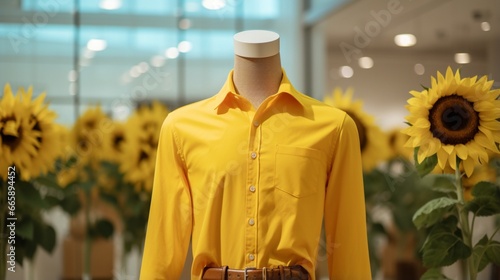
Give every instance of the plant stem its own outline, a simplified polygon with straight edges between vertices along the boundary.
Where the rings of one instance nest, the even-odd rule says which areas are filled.
[[[500,226],[497,226],[497,227],[494,233],[490,236],[490,240],[493,240],[494,236],[499,232],[500,228]]]
[[[84,252],[83,278],[83,280],[90,280],[91,278],[91,267],[90,263],[91,255],[91,248],[90,223],[90,203],[91,195],[89,190],[84,190],[85,196],[85,205],[84,211],[85,221],[85,229]]]
[[[459,216],[459,223],[461,227],[462,236],[464,244],[472,250],[473,249],[472,242],[471,230],[469,224],[467,211],[464,209],[465,201],[463,196],[462,175],[459,167],[460,161],[458,157],[456,161],[455,174],[455,183],[458,201],[457,208]],[[468,280],[476,280],[477,274],[476,268],[474,266],[472,257],[468,257],[465,261],[466,272],[468,276]]]
[[[6,256],[6,245],[7,239],[5,233],[5,227],[6,229],[5,220],[6,219],[5,215],[7,207],[6,198],[8,185],[5,181],[5,186],[3,180],[0,180],[0,205],[2,205],[0,208],[0,280],[6,280],[6,271],[7,269],[6,264],[7,261]],[[4,192],[5,189],[5,194]]]

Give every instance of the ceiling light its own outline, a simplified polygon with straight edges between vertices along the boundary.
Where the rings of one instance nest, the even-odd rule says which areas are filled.
[[[157,56],[152,57],[150,61],[151,65],[155,67],[162,67],[165,63],[165,59],[164,57],[160,55],[155,55]]]
[[[190,42],[188,41],[181,41],[178,45],[178,51],[184,53],[185,53],[189,52],[192,48],[192,46]]]
[[[394,40],[396,45],[402,47],[407,47],[414,46],[416,43],[416,37],[412,34],[399,34],[395,36]]]
[[[129,74],[132,78],[136,78],[140,76],[140,72],[138,66],[133,66],[129,72]]]
[[[123,104],[117,104],[119,105],[115,105],[112,109],[112,116],[113,120],[122,121],[126,121],[131,112],[130,108],[127,106]]]
[[[417,75],[423,75],[425,72],[425,68],[422,64],[418,63],[414,65],[414,70]]]
[[[191,26],[191,21],[188,19],[184,18],[180,20],[178,25],[180,29],[185,30],[189,29]]]
[[[370,57],[360,57],[358,61],[359,66],[364,69],[369,69],[373,67],[374,63],[372,58]]]
[[[149,66],[148,63],[144,62],[142,62],[137,65],[137,66],[140,73],[145,73],[149,70]]]
[[[481,29],[484,31],[490,31],[491,28],[490,23],[485,21],[486,22],[482,22],[481,25]]]
[[[178,49],[174,47],[170,47],[172,48],[168,48],[165,52],[165,55],[167,58],[174,59],[178,57],[179,53]]]
[[[99,6],[101,9],[108,10],[115,10],[120,8],[122,4],[121,0],[101,0],[99,4]]]
[[[95,52],[91,50],[90,50],[87,48],[86,47],[83,51],[83,57],[89,59],[93,58],[95,56]]]
[[[68,80],[71,82],[75,82],[77,79],[77,71],[75,70],[70,70],[68,74]]]
[[[219,10],[225,7],[226,5],[226,1],[224,0],[203,0],[202,3],[203,7],[209,10]]]
[[[344,78],[351,78],[353,75],[353,68],[349,66],[343,66],[339,68],[339,75]]]
[[[91,50],[92,51],[102,51],[107,48],[107,43],[105,40],[97,39],[92,39],[88,41],[87,45],[87,49]]]
[[[470,63],[470,57],[469,53],[455,53],[455,54],[454,58],[456,63],[461,64],[466,64]]]

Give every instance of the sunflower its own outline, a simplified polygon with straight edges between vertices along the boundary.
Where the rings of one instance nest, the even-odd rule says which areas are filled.
[[[167,107],[158,102],[154,102],[149,106],[145,106],[139,107],[129,119],[126,124],[126,132],[125,137],[127,140],[124,144],[122,161],[120,167],[120,171],[124,173],[125,180],[135,185],[137,190],[143,190],[151,191],[153,182],[157,148],[161,126],[168,113]]]
[[[123,146],[125,142],[125,125],[120,122],[113,122],[110,128],[109,133],[104,134],[103,148],[102,159],[110,162],[119,163],[124,151]]]
[[[355,122],[359,135],[360,145],[362,160],[363,170],[368,172],[377,166],[378,163],[388,158],[389,154],[388,142],[386,136],[378,126],[374,122],[374,118],[363,111],[363,104],[361,100],[354,101],[352,100],[353,90],[349,88],[343,95],[341,88],[335,88],[331,96],[326,96],[324,102],[346,112]]]
[[[391,155],[390,158],[395,158],[399,157],[410,160],[413,158],[413,150],[410,148],[404,146],[408,139],[409,139],[408,135],[404,134],[399,127],[388,132],[388,138],[390,150]]]
[[[60,138],[58,134],[58,128],[54,121],[57,116],[55,112],[48,109],[47,105],[43,103],[46,95],[44,92],[38,97],[32,101],[32,87],[29,87],[26,92],[24,88],[20,88],[18,92],[21,96],[21,101],[24,108],[27,108],[30,113],[30,124],[33,130],[40,134],[37,138],[38,143],[36,156],[31,156],[30,161],[30,168],[21,172],[30,172],[27,177],[35,177],[53,170],[55,160],[59,157],[62,152]]]
[[[419,164],[426,158],[437,154],[439,167],[444,170],[447,164],[454,170],[456,169],[457,157],[461,160],[460,166],[464,169],[468,178],[473,174],[475,164],[488,163],[488,151],[499,153],[496,143],[500,142],[500,100],[496,100],[500,94],[500,90],[490,90],[494,81],[488,81],[486,75],[479,79],[475,77],[462,79],[458,71],[454,74],[449,66],[444,77],[439,71],[436,78],[431,77],[432,87],[423,91],[410,91],[413,97],[409,99],[406,107],[410,113],[406,118],[411,126],[402,131],[411,137],[404,146],[414,148],[419,147],[417,157]]]
[[[44,102],[45,92],[32,101],[32,90],[30,87],[27,92],[21,87],[15,97],[13,94],[9,83],[4,88],[4,95],[0,103],[0,178],[6,178],[7,166],[15,165],[17,170],[20,172],[22,180],[28,180],[50,171],[58,154],[56,135],[54,131],[55,124],[53,122],[56,116],[54,112],[48,109]]]
[[[87,109],[78,119],[73,126],[71,133],[71,141],[72,149],[74,150],[79,161],[81,160],[83,164],[90,163],[93,167],[97,168],[97,163],[102,157],[102,151],[106,134],[110,133],[113,127],[112,121],[108,117],[101,109],[99,106]]]

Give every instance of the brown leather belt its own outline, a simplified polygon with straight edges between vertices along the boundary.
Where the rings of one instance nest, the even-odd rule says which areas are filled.
[[[205,268],[202,278],[204,280],[308,280],[309,278],[308,272],[301,266],[280,266],[273,268],[261,268],[263,269],[248,268],[239,270],[235,269],[231,269],[226,266],[213,268],[209,267]]]

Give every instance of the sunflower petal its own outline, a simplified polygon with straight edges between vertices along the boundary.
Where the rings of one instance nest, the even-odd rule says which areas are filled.
[[[449,156],[449,160],[450,166],[453,170],[457,170],[456,169],[457,158],[456,153],[454,149]]]
[[[473,159],[469,158],[469,159],[462,161],[462,163],[466,174],[469,178],[471,176],[474,170],[474,166],[475,164]]]
[[[419,118],[414,124],[415,127],[420,128],[426,128],[426,129],[430,128],[430,123],[428,119]]]
[[[494,152],[499,152],[497,148],[493,139],[489,139],[485,133],[480,132],[478,133],[477,133],[474,139],[478,144]]]
[[[438,163],[440,168],[443,169],[445,168],[448,158],[448,155],[444,149],[440,149],[437,151]]]
[[[455,146],[455,149],[457,153],[457,155],[460,159],[465,160],[468,158],[468,150],[465,145],[461,144],[459,144]]]
[[[420,147],[418,151],[417,156],[418,163],[422,163],[425,158],[429,156],[427,154],[428,150],[428,149],[425,148],[427,147]]]
[[[438,139],[434,138],[433,138],[429,140],[428,147],[428,155],[433,155],[437,153],[437,151],[441,149],[441,143]]]
[[[500,122],[495,120],[496,121],[485,121],[481,122],[481,126],[482,126],[490,130],[500,130]]]
[[[446,151],[447,154],[449,155],[453,152],[454,148],[454,146],[452,145],[443,145],[442,148],[445,152]]]
[[[445,83],[445,79],[443,75],[438,71],[437,74],[438,84],[441,85]]]

